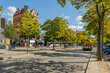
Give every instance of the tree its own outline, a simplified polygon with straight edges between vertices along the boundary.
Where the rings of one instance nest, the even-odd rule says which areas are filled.
[[[3,10],[1,5],[0,7],[0,11],[2,11]]]
[[[77,38],[77,42],[78,44],[82,44],[87,40],[89,36],[86,32],[82,31],[78,31],[76,36]]]
[[[27,51],[28,53],[28,47],[30,47],[30,39],[34,38],[38,38],[35,36],[39,36],[40,34],[40,27],[39,29],[40,24],[39,23],[37,19],[36,21],[36,19],[33,15],[28,12],[25,12],[22,19],[21,18],[21,23],[18,25],[19,27],[17,30],[20,34],[21,37],[25,39],[28,39],[28,44]]]
[[[17,37],[16,30],[14,28],[13,23],[12,25],[10,20],[9,22],[9,26],[8,24],[5,29],[4,29],[2,33],[4,36],[5,37],[11,40],[9,41],[12,42],[10,41],[16,38]],[[10,49],[10,48],[9,47],[9,49]]]
[[[84,27],[86,31],[89,31],[87,32],[93,35],[97,38],[98,36],[98,22],[97,15],[94,8],[92,8],[86,12],[83,16],[82,18],[82,22],[86,22],[88,24]],[[110,30],[109,32],[110,25],[109,21],[110,23],[109,19],[110,21],[110,17],[107,16],[109,15],[105,15],[105,19],[104,17],[105,21],[104,30],[105,28],[104,33],[104,43],[108,42],[109,40],[110,42],[110,39],[107,37],[110,36]],[[94,9],[94,13],[91,13],[91,11],[93,11]]]
[[[71,43],[76,43],[76,39],[75,41],[76,37],[76,33],[73,29],[69,28],[68,27],[68,32],[69,32],[68,36],[69,36],[68,42]],[[66,34],[65,33],[65,35],[66,35]]]
[[[77,39],[77,45],[82,43],[82,41],[84,38],[83,33],[80,31],[78,31],[76,35]]]
[[[104,22],[104,16],[109,13],[110,13],[110,0],[69,0],[70,1],[72,5],[74,5],[76,9],[78,9],[82,7],[83,6],[85,6],[85,8],[90,9],[90,8],[94,8],[97,15],[98,25],[98,45],[97,52],[98,60],[102,60],[102,45],[103,39],[102,38],[103,30],[104,24],[103,26]],[[57,0],[60,5],[61,3],[62,8],[63,7],[67,4],[66,3],[67,0]],[[91,11],[92,14],[94,11]]]
[[[64,48],[68,47],[67,46],[67,43],[71,43],[72,44],[76,42],[76,38],[75,34],[76,36],[76,32],[70,28],[66,28],[68,29],[65,29],[64,34],[62,34],[62,36],[57,40],[65,41]]]
[[[94,43],[95,45],[96,41],[94,37],[93,39],[92,37],[88,32],[84,31],[78,31],[76,35],[77,38],[75,39],[77,40],[76,43],[81,45],[85,44],[83,43],[88,40]]]
[[[0,18],[1,16],[1,11],[3,10],[2,6],[0,6]]]
[[[54,43],[55,39],[57,39],[63,36],[65,29],[69,28],[68,27],[67,24],[70,24],[66,21],[68,20],[66,20],[61,17],[57,17],[53,20],[49,19],[41,26],[42,30],[46,31],[45,35],[47,35],[45,36],[51,40],[53,40],[53,50],[55,50],[54,47]]]

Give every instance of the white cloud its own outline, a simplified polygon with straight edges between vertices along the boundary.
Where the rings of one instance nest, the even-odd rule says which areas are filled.
[[[78,22],[78,24],[84,24],[82,22]]]
[[[66,16],[63,18],[68,19],[70,18],[70,16]]]
[[[69,16],[65,16],[63,12],[62,14],[61,12],[60,17],[63,17],[65,19],[69,19],[71,17]]]
[[[76,21],[80,21],[82,18],[82,16],[80,14],[76,19]]]
[[[17,10],[16,7],[10,6],[9,5],[8,10],[11,12],[15,12]]]
[[[78,26],[73,25],[68,27],[74,30],[84,29],[83,28],[83,27],[78,25]]]
[[[80,14],[77,18],[76,16],[76,22],[77,20],[78,24],[84,24],[80,21],[82,20],[82,16]]]
[[[7,20],[13,22],[13,16],[17,9],[15,8],[17,7],[9,6],[6,10],[5,8],[5,12],[2,14],[9,17],[8,18]]]
[[[8,12],[7,13],[8,16],[13,16],[17,9],[16,8],[16,7],[9,6],[7,9]]]

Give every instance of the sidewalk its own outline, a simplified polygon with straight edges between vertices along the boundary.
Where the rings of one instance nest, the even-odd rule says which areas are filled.
[[[93,55],[91,55],[90,61],[87,69],[87,73],[99,73],[97,64],[96,57]]]
[[[87,71],[87,73],[110,73],[110,68],[109,70],[108,64],[110,67],[110,62],[102,61],[96,61],[96,56],[94,55],[92,55],[90,59],[89,65]]]

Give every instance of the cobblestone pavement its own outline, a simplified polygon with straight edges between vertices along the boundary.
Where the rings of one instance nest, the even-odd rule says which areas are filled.
[[[6,60],[0,61],[0,73],[84,73],[90,56],[90,54],[93,54],[89,51],[83,51],[82,49],[78,48],[73,48],[71,49],[60,50],[52,51],[40,51],[35,53],[31,55],[24,56],[16,57]]]

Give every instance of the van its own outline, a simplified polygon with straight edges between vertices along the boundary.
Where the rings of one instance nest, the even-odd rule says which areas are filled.
[[[87,50],[92,51],[93,45],[93,43],[89,41],[85,41],[82,49],[85,50]]]

